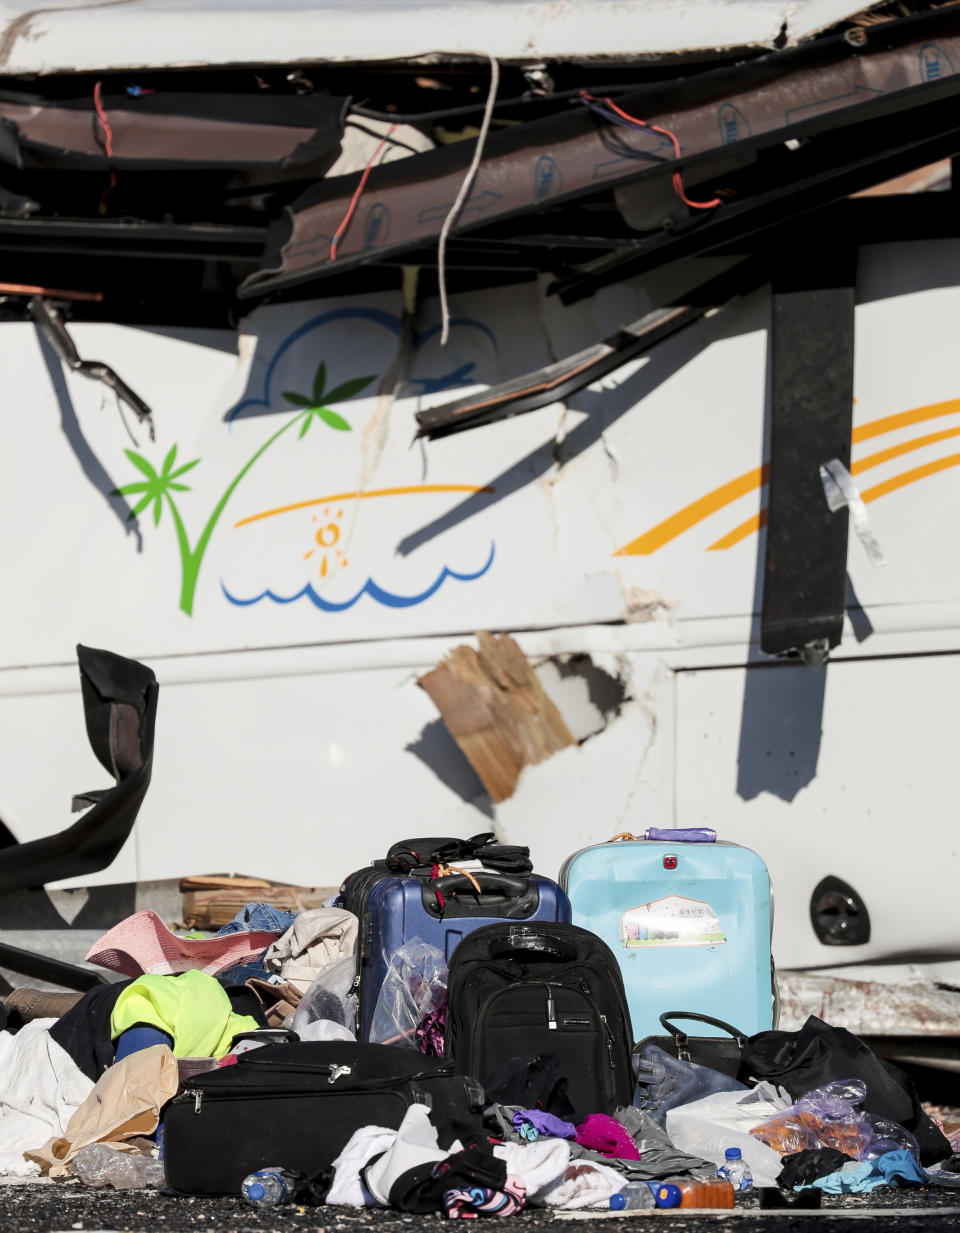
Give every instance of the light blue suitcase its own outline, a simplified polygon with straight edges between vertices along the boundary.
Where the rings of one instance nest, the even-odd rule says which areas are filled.
[[[558,879],[570,898],[573,923],[597,933],[616,955],[622,969],[635,1039],[663,1034],[659,1014],[669,1011],[695,1011],[731,1023],[749,1035],[773,1027],[775,984],[771,955],[772,910],[769,875],[763,860],[753,851],[730,842],[687,842],[691,832],[673,832],[674,838],[613,841],[584,848],[567,858]],[[723,1034],[698,1024],[697,1035]]]

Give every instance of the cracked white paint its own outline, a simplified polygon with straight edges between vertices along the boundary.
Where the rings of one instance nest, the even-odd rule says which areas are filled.
[[[624,619],[628,622],[645,622],[664,619],[672,620],[675,614],[676,602],[664,598],[654,591],[637,586],[626,588],[624,594],[625,603],[624,610]]]
[[[542,763],[524,769],[512,798],[495,806],[496,832],[504,842],[529,845],[536,870],[555,879],[561,863],[570,853],[591,843],[607,840],[619,830],[672,825],[672,787],[665,757],[672,725],[672,674],[656,665],[647,664],[627,683],[632,696],[603,730],[577,746],[568,747]],[[603,791],[599,798],[597,788],[602,783]]]

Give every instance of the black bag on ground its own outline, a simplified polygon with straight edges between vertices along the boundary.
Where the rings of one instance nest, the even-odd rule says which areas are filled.
[[[785,1088],[794,1099],[833,1080],[861,1079],[866,1085],[865,1112],[901,1124],[913,1134],[919,1146],[921,1165],[929,1165],[948,1156],[951,1150],[949,1143],[922,1109],[913,1083],[904,1072],[877,1057],[865,1043],[844,1028],[831,1026],[811,1015],[798,1032],[769,1031],[756,1034],[748,1040],[742,1059],[741,1078],[768,1080]]]
[[[277,1165],[312,1175],[331,1164],[356,1130],[368,1124],[397,1129],[412,1103],[428,1103],[441,1147],[482,1135],[483,1090],[478,1083],[456,1072],[452,1063],[378,1045],[339,1041],[268,1045],[239,1055],[237,1064],[191,1077],[167,1108],[164,1117],[164,1161],[168,1186],[185,1194],[238,1194],[243,1177],[264,1166]]]
[[[517,1055],[556,1054],[568,1083],[570,1100],[578,1111],[612,1113],[618,1105],[630,1105],[633,1089],[630,1021],[619,964],[604,942],[585,929],[566,923],[497,924],[481,927],[463,938],[452,953],[449,966],[445,1056],[453,1060],[459,1072],[484,1078]]]
[[[724,1021],[697,1012],[677,1011],[666,1011],[658,1017],[669,1036],[648,1036],[638,1043],[633,1051],[636,1056],[641,1057],[648,1046],[657,1046],[673,1058],[713,1069],[733,1078],[739,1078],[742,1062],[742,1056],[748,1040],[747,1035]],[[673,1021],[678,1019],[705,1022],[728,1033],[728,1037],[703,1037],[691,1036],[683,1032]]]

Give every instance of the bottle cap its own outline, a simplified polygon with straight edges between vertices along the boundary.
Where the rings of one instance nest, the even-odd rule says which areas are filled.
[[[727,1159],[741,1159],[741,1148],[733,1147],[726,1149],[725,1155]]]
[[[620,1193],[611,1196],[609,1200],[609,1206],[611,1210],[623,1210],[626,1205],[626,1196]]]
[[[257,1181],[248,1185],[246,1191],[247,1198],[256,1201],[261,1200],[264,1196],[265,1191],[262,1182]]]
[[[670,1208],[680,1206],[682,1201],[682,1193],[679,1187],[673,1184],[665,1183],[657,1186],[654,1192],[654,1195],[657,1206],[663,1208]]]

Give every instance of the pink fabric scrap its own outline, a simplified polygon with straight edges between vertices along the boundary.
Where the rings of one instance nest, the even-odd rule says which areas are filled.
[[[626,1128],[614,1118],[601,1114],[590,1114],[576,1126],[576,1141],[583,1146],[609,1157],[633,1160],[641,1159],[640,1153]]]
[[[180,938],[173,934],[153,910],[144,910],[126,918],[93,943],[85,957],[87,961],[134,978],[147,974],[174,974],[195,969],[214,975],[239,963],[251,962],[276,940],[276,934],[267,932],[242,932],[206,939],[192,939]]]

